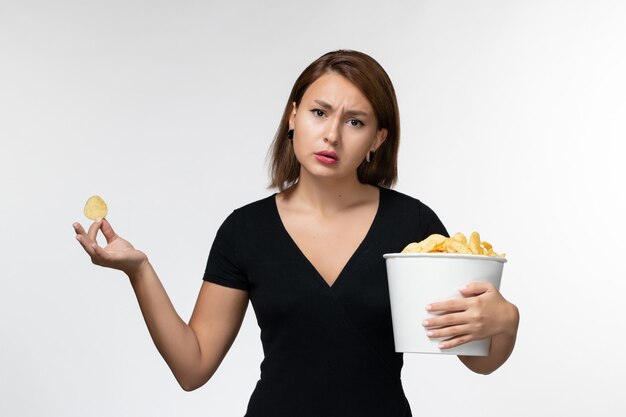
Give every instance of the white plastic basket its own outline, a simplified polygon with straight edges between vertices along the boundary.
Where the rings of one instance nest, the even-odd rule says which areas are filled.
[[[395,352],[446,354],[477,356],[486,356],[489,352],[490,339],[475,340],[456,347],[442,350],[437,345],[446,338],[430,338],[426,335],[427,329],[421,324],[425,319],[438,315],[424,310],[427,305],[435,302],[463,298],[458,289],[473,281],[488,281],[499,290],[505,258],[476,255],[441,253],[391,253],[382,255],[386,261],[395,346]]]

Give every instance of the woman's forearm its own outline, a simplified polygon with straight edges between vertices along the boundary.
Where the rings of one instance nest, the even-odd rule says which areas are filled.
[[[163,286],[151,264],[146,261],[136,272],[128,276],[138,301],[143,316],[156,347],[170,368],[175,377],[183,389],[187,390],[191,389],[193,383],[197,378],[196,374],[200,368],[201,358],[201,352],[197,337],[193,331],[180,317],[175,310]]]
[[[486,375],[491,373],[497,369],[508,359],[512,352],[515,344],[519,322],[519,312],[516,306],[511,303],[510,316],[510,327],[503,332],[492,337],[488,356],[467,356],[459,355],[458,357],[464,364],[467,367],[474,372]]]

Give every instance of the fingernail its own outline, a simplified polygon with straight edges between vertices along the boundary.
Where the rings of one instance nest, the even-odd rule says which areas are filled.
[[[429,337],[433,335],[435,333],[432,331],[428,331],[427,333],[427,337],[428,335]]]
[[[441,343],[437,346],[441,349],[445,348],[446,344],[445,346],[445,343]]]
[[[96,218],[96,223],[97,223],[101,222],[102,218],[98,218],[97,220]]]
[[[432,309],[432,305],[427,305],[426,308],[427,311]]]
[[[423,326],[428,326],[429,324],[428,320],[424,320],[422,323]]]
[[[80,236],[78,235],[76,235],[76,238],[79,242],[80,240]]]

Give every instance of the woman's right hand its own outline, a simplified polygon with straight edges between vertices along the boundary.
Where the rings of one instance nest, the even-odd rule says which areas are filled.
[[[127,241],[118,236],[113,230],[109,222],[104,218],[92,223],[87,234],[84,230],[81,224],[77,222],[73,224],[77,239],[91,258],[93,264],[120,270],[126,273],[129,277],[134,274],[143,266],[149,262],[146,254],[136,249]],[[106,239],[108,245],[103,248],[98,245],[96,238],[99,229],[101,229]]]

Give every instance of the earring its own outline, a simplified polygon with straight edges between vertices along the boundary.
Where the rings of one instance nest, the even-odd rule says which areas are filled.
[[[293,140],[294,130],[295,129],[289,129],[287,133],[287,137],[289,140]]]
[[[367,155],[366,156],[366,160],[368,163],[372,161],[370,160],[373,160],[374,154],[373,155],[372,151],[368,151]]]

